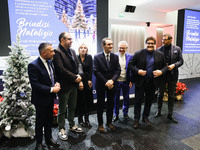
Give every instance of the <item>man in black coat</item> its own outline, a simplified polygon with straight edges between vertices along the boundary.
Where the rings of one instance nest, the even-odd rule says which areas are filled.
[[[150,113],[150,109],[155,95],[155,91],[156,87],[159,87],[159,85],[162,79],[162,74],[166,72],[167,69],[165,65],[164,55],[160,52],[154,50],[155,48],[156,41],[154,37],[148,37],[146,40],[147,48],[136,52],[133,57],[130,61],[128,67],[129,69],[133,71],[134,74],[135,90],[134,113],[134,122],[133,126],[134,128],[138,128],[140,124],[139,124],[141,109],[141,105],[143,101],[144,97],[145,98],[145,102],[142,121],[146,123],[149,127],[151,126],[151,122],[149,121],[148,117]]]
[[[38,49],[39,49],[40,57],[39,57],[28,65],[28,72],[32,90],[31,102],[35,105],[36,111],[36,123],[35,127],[36,137],[36,150],[42,150],[44,146],[42,144],[43,130],[44,128],[44,133],[45,141],[48,147],[51,149],[50,147],[54,146],[58,147],[59,145],[53,140],[52,135],[51,126],[52,128],[53,115],[53,111],[54,99],[56,95],[60,90],[60,84],[55,82],[56,81],[54,68],[51,59],[52,61],[54,54],[55,56],[54,50],[52,44],[46,43],[41,43]]]
[[[115,86],[115,82],[119,76],[121,71],[120,65],[119,64],[119,60],[117,55],[111,52],[113,48],[113,43],[111,39],[109,38],[104,38],[102,41],[103,52],[97,53],[94,57],[94,74],[96,77],[96,85],[95,83],[97,94],[97,111],[98,125],[98,130],[101,132],[105,132],[105,130],[103,124],[103,110],[105,106],[105,92],[107,95],[107,101],[106,110],[107,124],[106,124],[111,131],[115,130],[115,128],[113,124],[112,123],[113,110],[114,106]]]
[[[59,108],[58,121],[59,131],[58,135],[61,140],[67,140],[68,138],[65,127],[66,108],[68,105],[68,114],[69,130],[75,132],[82,132],[83,130],[76,125],[74,119],[75,115],[75,111],[77,99],[77,92],[78,86],[82,86],[83,89],[83,85],[81,81],[82,79],[81,75],[83,74],[82,67],[80,63],[77,58],[75,51],[71,48],[72,42],[72,38],[69,32],[62,32],[59,36],[59,45],[57,49],[55,51],[55,55],[53,61],[55,66],[55,70],[57,77],[59,84],[60,82],[61,88],[62,88],[58,94],[59,100]]]
[[[168,85],[168,114],[167,118],[173,122],[175,123],[179,123],[178,122],[173,115],[173,109],[174,105],[175,95],[174,93],[176,89],[176,85],[178,78],[178,68],[183,65],[182,51],[181,51],[180,47],[172,45],[171,43],[172,41],[172,36],[169,34],[165,34],[163,37],[163,46],[157,49],[159,51],[163,53],[165,57],[165,60],[167,64],[168,70],[164,77],[164,79],[160,88],[159,89],[157,100],[158,104],[158,109],[156,113],[155,114],[155,118],[161,116],[161,112],[163,97],[166,85],[167,83]]]

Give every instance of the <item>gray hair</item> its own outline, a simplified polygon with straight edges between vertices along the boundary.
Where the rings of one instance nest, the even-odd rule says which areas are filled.
[[[118,43],[118,47],[120,47],[121,44],[125,44],[126,46],[127,47],[128,47],[128,43],[125,41],[121,41]]]

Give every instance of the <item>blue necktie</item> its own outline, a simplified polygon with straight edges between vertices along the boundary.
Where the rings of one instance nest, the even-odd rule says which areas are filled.
[[[110,67],[109,62],[109,55],[106,55],[107,60],[106,58],[108,69]]]
[[[52,82],[52,86],[54,86],[54,79],[52,70],[51,63],[52,63],[51,60],[47,60],[48,67],[50,72],[51,82]]]

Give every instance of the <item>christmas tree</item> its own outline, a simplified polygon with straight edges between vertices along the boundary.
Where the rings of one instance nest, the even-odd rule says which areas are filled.
[[[67,15],[64,9],[63,11],[61,19],[61,23],[62,21],[66,26],[68,29],[69,27],[67,20]]]
[[[75,12],[75,19],[73,23],[72,28],[87,29],[87,24],[85,20],[85,15],[83,13],[83,7],[80,0],[78,0],[77,5]]]
[[[35,122],[35,110],[34,105],[31,104],[31,87],[29,83],[29,80],[27,70],[29,56],[28,55],[24,48],[20,44],[20,39],[19,35],[17,35],[16,39],[16,43],[17,44],[13,43],[13,46],[8,46],[11,50],[8,57],[6,59],[6,66],[2,76],[1,77],[4,83],[3,84],[4,89],[1,93],[2,97],[4,98],[0,103],[0,129],[6,137],[29,137],[33,138],[34,134]]]

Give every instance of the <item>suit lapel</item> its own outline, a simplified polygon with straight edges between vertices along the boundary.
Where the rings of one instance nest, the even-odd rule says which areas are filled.
[[[105,66],[109,69],[108,65],[107,67],[107,62],[105,57],[104,52],[102,52],[101,59]],[[110,65],[110,62],[109,63]]]
[[[49,74],[44,64],[40,58],[38,58],[38,63],[41,68],[43,72],[44,71],[47,78],[49,79],[49,82],[51,83],[51,80]],[[55,75],[55,72],[54,75]],[[54,70],[54,69],[53,70]],[[54,72],[54,71],[53,71]]]

